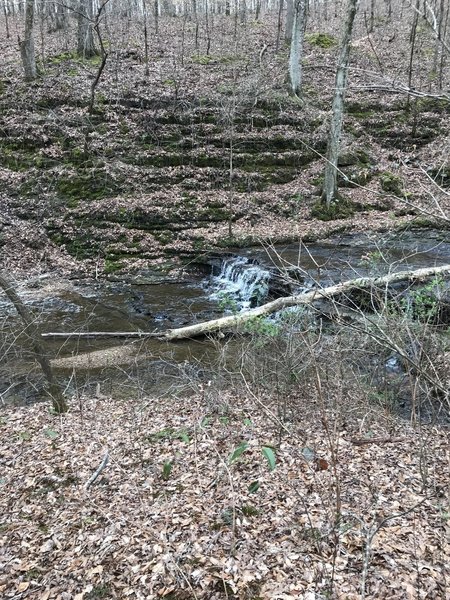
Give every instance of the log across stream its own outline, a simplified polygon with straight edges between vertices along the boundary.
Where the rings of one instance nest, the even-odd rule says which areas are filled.
[[[93,281],[65,282],[49,285],[43,281],[18,290],[24,300],[35,311],[48,353],[61,378],[65,379],[68,390],[91,391],[100,383],[104,393],[123,391],[126,396],[141,393],[167,388],[188,370],[198,378],[209,378],[208,370],[217,358],[217,345],[206,334],[232,329],[259,315],[268,315],[285,307],[314,302],[325,296],[334,297],[357,285],[373,285],[365,278],[382,273],[408,272],[439,268],[445,273],[450,255],[450,240],[446,232],[428,232],[373,239],[366,236],[342,236],[324,243],[305,246],[293,245],[278,248],[237,250],[233,264],[226,253],[222,262],[217,254],[210,262],[209,271],[189,271],[186,281],[158,280],[153,273],[143,273],[131,279],[106,282]],[[39,374],[27,352],[26,335],[15,337],[20,327],[9,304],[0,297],[0,314],[4,319],[4,333],[11,329],[11,338],[16,344],[9,354],[3,356],[0,366],[0,393],[5,401],[30,401],[39,396]],[[274,271],[274,264],[291,277],[291,293],[278,289],[276,295],[266,294],[267,270]],[[228,259],[228,275],[224,266]],[[261,306],[254,306],[256,297]],[[381,280],[377,285],[387,285]]]
[[[141,339],[149,337],[170,341],[192,338],[199,336],[236,329],[253,319],[260,317],[267,316],[285,309],[297,306],[308,305],[320,300],[331,300],[342,294],[350,294],[355,290],[369,290],[374,289],[381,290],[385,287],[399,282],[418,283],[431,277],[446,276],[450,275],[450,263],[437,267],[432,267],[398,272],[379,277],[371,277],[357,278],[324,288],[317,287],[303,293],[282,297],[267,303],[230,315],[179,328],[156,332],[90,332],[86,333],[76,332],[52,332],[41,334],[45,338],[89,338],[120,337]]]

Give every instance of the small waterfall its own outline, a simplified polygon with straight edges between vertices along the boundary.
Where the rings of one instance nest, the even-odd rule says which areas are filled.
[[[211,285],[213,292],[209,298],[223,303],[225,308],[232,310],[241,310],[259,305],[266,300],[269,290],[269,282],[271,275],[269,270],[265,269],[252,260],[242,256],[238,256],[225,259],[219,274],[211,278]]]

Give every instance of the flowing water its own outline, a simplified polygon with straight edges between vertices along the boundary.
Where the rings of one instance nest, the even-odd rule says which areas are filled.
[[[19,290],[26,303],[34,310],[43,332],[130,331],[154,331],[177,327],[218,317],[229,311],[243,310],[278,296],[360,276],[380,274],[395,270],[440,265],[450,262],[450,240],[447,232],[429,231],[423,233],[378,237],[343,235],[325,243],[302,246],[295,244],[272,248],[237,250],[236,254],[210,258],[211,276],[191,273],[188,281],[164,282],[157,284],[133,282],[67,282],[49,293],[45,286],[45,279],[28,288]],[[60,362],[55,365],[69,393],[91,393],[100,384],[102,393],[130,396],[167,391],[171,385],[188,380],[199,386],[217,356],[217,345],[207,340],[188,340],[170,344],[152,340],[133,342],[77,339],[64,342],[54,340],[46,342],[50,357],[65,358],[97,351],[103,351],[83,363]],[[42,392],[42,378],[29,351],[29,342],[8,302],[0,299],[0,322],[3,334],[0,346],[0,401],[29,402],[38,399]],[[106,350],[119,345],[122,350],[108,354]]]
[[[234,256],[224,259],[219,274],[212,277],[208,284],[214,291],[208,296],[212,301],[216,300],[227,309],[227,303],[234,308],[241,310],[247,309],[261,304],[266,300],[269,293],[269,283],[271,276],[270,271],[261,264],[245,256]]]

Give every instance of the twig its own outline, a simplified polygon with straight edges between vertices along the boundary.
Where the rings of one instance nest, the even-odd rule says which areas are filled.
[[[350,439],[350,442],[356,445],[360,446],[368,444],[376,443],[380,444],[387,443],[395,443],[405,441],[406,438],[399,437],[397,438],[393,438],[387,437],[389,438],[356,438]]]
[[[107,450],[101,463],[97,470],[94,473],[86,483],[84,487],[86,490],[94,483],[105,468],[107,466],[109,459],[109,451]]]

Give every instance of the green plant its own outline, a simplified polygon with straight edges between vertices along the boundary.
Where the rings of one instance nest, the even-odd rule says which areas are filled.
[[[271,471],[275,469],[276,463],[276,457],[275,452],[273,447],[268,446],[264,446],[262,449],[262,453],[265,458],[266,458],[269,465],[269,468]]]
[[[245,332],[256,336],[255,340],[255,344],[262,343],[264,342],[264,338],[273,338],[279,334],[281,327],[279,323],[270,319],[266,317],[255,317],[250,319],[245,323],[244,330]]]
[[[237,446],[228,459],[228,464],[230,465],[241,456],[247,450],[249,446],[247,442],[243,442],[238,446]]]
[[[191,57],[191,59],[194,64],[205,65],[216,62],[216,59],[211,56],[207,55],[196,55]]]
[[[85,600],[102,600],[111,597],[111,590],[108,585],[101,584],[99,585],[94,585],[91,591],[85,596]]]
[[[306,39],[311,45],[326,49],[333,47],[337,44],[336,38],[328,34],[324,33],[316,33],[312,34],[306,35]]]
[[[188,431],[185,429],[175,430],[172,428],[166,428],[161,430],[154,433],[150,434],[146,437],[146,441],[151,442],[156,442],[160,440],[173,440],[178,439],[188,444],[191,441],[189,435]]]
[[[219,309],[223,311],[228,311],[236,315],[239,311],[239,307],[236,299],[229,293],[225,292],[221,292],[217,295],[219,296],[218,305]]]
[[[268,463],[269,467],[271,471],[275,469],[276,465],[276,458],[275,449],[271,446],[263,446],[261,449],[262,454],[266,459]],[[249,446],[248,442],[241,442],[234,450],[229,457],[227,462],[230,466],[234,462],[239,458],[248,450]],[[257,482],[253,482],[248,490],[254,492],[259,488],[259,483],[257,487],[254,486]],[[253,485],[253,489],[249,489],[252,487]]]
[[[254,507],[255,506],[249,505],[242,505],[241,508],[242,514],[247,517],[257,516],[259,514],[259,510]]]
[[[44,435],[50,439],[53,440],[57,439],[59,437],[59,433],[57,431],[50,429],[45,429],[44,431]]]
[[[438,315],[439,311],[439,297],[444,281],[442,277],[438,277],[419,289],[411,292],[408,296],[400,299],[399,306],[402,313],[411,318],[423,322],[427,322],[434,321]]]
[[[163,480],[167,481],[169,479],[172,472],[173,466],[173,461],[167,461],[163,463],[162,476]]]
[[[124,263],[113,258],[107,258],[105,261],[104,270],[105,274],[112,274],[120,270],[124,267]]]
[[[250,493],[255,493],[259,490],[260,486],[260,482],[256,480],[257,481],[253,481],[248,487],[249,494]]]

